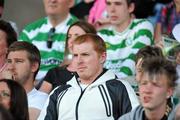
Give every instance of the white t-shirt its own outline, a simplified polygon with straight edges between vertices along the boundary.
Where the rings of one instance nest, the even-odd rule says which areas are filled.
[[[34,88],[27,94],[28,98],[28,107],[31,108],[38,108],[36,109],[42,110],[43,107],[48,97],[48,94],[45,93],[37,90]]]

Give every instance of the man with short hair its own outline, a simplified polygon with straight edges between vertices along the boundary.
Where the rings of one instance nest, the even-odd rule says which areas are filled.
[[[37,47],[40,51],[41,57],[41,64],[40,69],[36,78],[38,80],[42,80],[48,70],[59,65],[62,62],[64,54],[65,42],[66,38],[66,34],[68,27],[76,21],[77,21],[77,18],[73,16],[69,13],[69,9],[73,6],[74,2],[74,0],[43,0],[46,14],[47,14],[47,17],[41,19],[36,21],[24,28],[24,29],[20,35],[19,40],[22,41],[26,41],[31,43],[37,46]]]
[[[75,119],[78,120],[113,120],[130,111],[132,107],[131,101],[127,90],[125,85],[120,81],[118,81],[116,75],[109,70],[103,68],[103,65],[106,59],[106,47],[104,41],[98,36],[94,34],[86,34],[81,36],[74,40],[73,45],[73,61],[76,67],[77,73],[73,78],[64,85],[58,87],[52,91],[46,104],[38,119],[39,120],[55,120],[59,119],[66,120],[64,119],[71,120]]]
[[[142,105],[139,106],[134,110],[129,113],[128,113],[121,117],[120,118],[119,120],[174,120],[170,114],[173,110],[173,106],[172,105],[168,103],[169,99],[173,94],[173,91],[175,86],[175,82],[177,78],[176,68],[175,67],[172,62],[169,61],[162,57],[154,57],[147,60],[143,61],[142,70],[142,75],[139,82],[139,88],[140,100]]]
[[[134,0],[106,0],[107,11],[110,23],[110,25],[103,28],[99,31],[99,35],[105,40],[107,48],[107,59],[105,65],[106,68],[111,69],[114,71],[119,78],[124,78],[129,76],[133,76],[135,73],[135,55],[139,49],[147,45],[152,45],[153,43],[153,32],[154,34],[153,26],[150,22],[145,19],[135,19],[133,13],[135,6]]]
[[[34,84],[35,78],[37,73],[39,69],[40,63],[40,53],[36,46],[27,42],[15,42],[9,47],[7,57],[7,67],[10,72],[11,72],[12,78],[13,79],[18,82],[25,88],[27,95],[28,99],[28,103],[30,120],[36,120],[48,96],[47,94],[39,91],[35,89]]]

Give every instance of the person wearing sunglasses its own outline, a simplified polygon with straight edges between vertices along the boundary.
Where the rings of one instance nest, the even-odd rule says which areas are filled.
[[[43,0],[45,10],[47,17],[43,18],[32,23],[28,25],[24,28],[20,34],[19,40],[22,41],[26,41],[33,44],[37,46],[40,51],[41,55],[41,64],[40,69],[36,77],[37,82],[39,83],[44,77],[49,69],[53,68],[57,66],[61,63],[62,63],[64,54],[64,49],[66,37],[66,33],[70,25],[77,21],[77,18],[69,13],[69,9],[73,6],[74,2],[74,0]]]

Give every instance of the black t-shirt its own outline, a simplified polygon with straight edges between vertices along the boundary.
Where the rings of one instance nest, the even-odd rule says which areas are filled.
[[[72,72],[67,70],[67,66],[62,66],[64,67],[56,67],[49,70],[44,79],[46,81],[51,84],[52,84],[52,89],[53,89],[58,86],[61,85],[67,84],[65,83],[70,80],[75,74],[75,72]]]

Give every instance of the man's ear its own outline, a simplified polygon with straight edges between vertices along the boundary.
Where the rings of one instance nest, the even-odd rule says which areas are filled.
[[[75,0],[68,0],[69,2],[69,8],[72,8],[75,4]]]
[[[103,64],[106,60],[107,54],[106,52],[103,52],[101,56],[100,62]]]
[[[171,97],[173,95],[174,89],[172,88],[168,88],[167,95],[167,99]]]
[[[32,72],[36,72],[38,70],[39,66],[40,65],[36,62],[32,64],[31,68]]]
[[[135,3],[131,3],[128,8],[129,13],[133,13],[133,12],[135,8]]]

